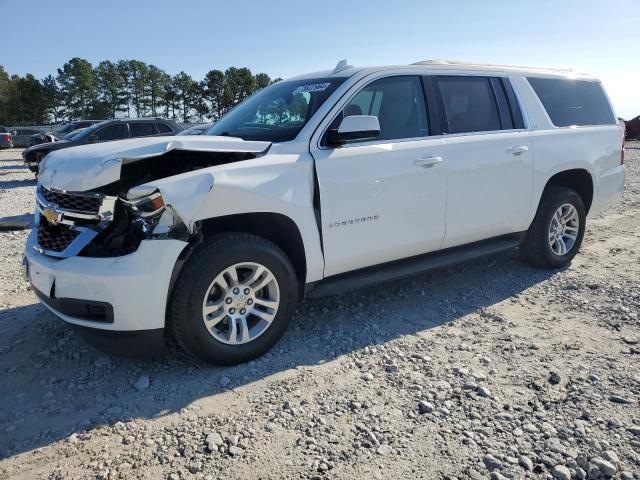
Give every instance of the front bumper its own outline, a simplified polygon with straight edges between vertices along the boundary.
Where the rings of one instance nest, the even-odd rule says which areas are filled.
[[[136,251],[125,256],[104,258],[75,256],[59,259],[38,253],[34,247],[37,232],[35,228],[28,237],[25,253],[26,271],[33,288],[44,296],[42,304],[66,322],[83,327],[120,332],[159,329],[165,327],[165,313],[172,273],[179,255],[186,246],[187,242],[172,239],[160,240],[143,240]],[[77,313],[86,305],[104,307],[105,315],[93,317]]]

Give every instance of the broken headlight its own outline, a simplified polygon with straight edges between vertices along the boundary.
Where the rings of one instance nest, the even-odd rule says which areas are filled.
[[[148,235],[164,235],[169,233],[181,223],[175,214],[171,206],[166,204],[162,195],[157,189],[146,187],[135,187],[127,192],[126,198],[121,198],[122,203],[131,214],[135,220],[135,222],[140,224],[144,233]]]

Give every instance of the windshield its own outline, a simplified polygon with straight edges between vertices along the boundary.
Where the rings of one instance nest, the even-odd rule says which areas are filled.
[[[61,139],[66,140],[71,140],[79,133],[85,130],[83,129],[85,128],[81,128],[72,131],[63,136]]]
[[[255,140],[275,142],[281,142],[293,140],[304,126],[318,109],[345,79],[341,78],[318,78],[293,81],[282,81],[265,88],[245,100],[224,116],[208,130],[207,135],[220,135],[237,137],[247,140]]]

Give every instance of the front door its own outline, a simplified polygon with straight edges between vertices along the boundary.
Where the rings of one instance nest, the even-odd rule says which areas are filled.
[[[336,147],[312,144],[311,152],[314,158],[319,183],[322,237],[325,259],[325,277],[356,269],[416,255],[439,249],[443,241],[445,230],[447,172],[442,157],[443,139],[428,138],[428,122],[421,77],[409,75],[396,75],[373,80],[351,96],[331,126],[337,125],[344,115],[374,115],[378,117],[381,130],[379,139]]]

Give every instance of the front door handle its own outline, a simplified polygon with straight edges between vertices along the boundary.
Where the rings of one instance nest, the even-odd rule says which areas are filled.
[[[417,166],[426,167],[430,167],[438,164],[443,162],[443,158],[439,156],[435,156],[437,157],[423,157],[416,160],[415,160],[414,164]]]
[[[515,156],[519,155],[528,151],[528,147],[526,146],[515,146],[513,147],[507,148],[507,152],[510,153]]]

